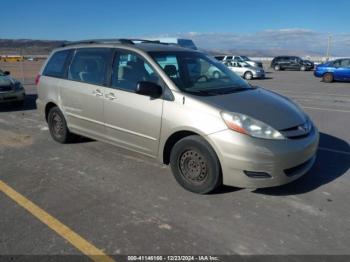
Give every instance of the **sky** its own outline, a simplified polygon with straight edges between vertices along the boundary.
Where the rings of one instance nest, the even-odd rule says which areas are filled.
[[[214,0],[209,1],[187,0],[138,0],[101,0],[97,1],[67,0],[53,1],[41,0],[12,0],[2,4],[0,20],[0,38],[21,39],[74,40],[98,38],[143,37],[171,36],[192,38],[199,47],[213,49],[283,49],[308,50],[318,52],[325,52],[328,36],[332,34],[332,48],[334,52],[341,55],[350,54],[350,22],[349,18],[350,6],[350,0],[317,1],[313,0]]]

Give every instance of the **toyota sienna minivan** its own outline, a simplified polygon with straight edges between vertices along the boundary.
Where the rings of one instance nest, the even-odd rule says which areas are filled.
[[[288,183],[300,177],[310,169],[315,160],[319,137],[317,129],[307,115],[291,100],[263,88],[252,86],[221,63],[198,51],[149,41],[120,40],[93,40],[69,43],[53,51],[37,77],[36,82],[38,90],[37,106],[47,121],[52,138],[59,143],[67,143],[79,135],[99,140],[152,157],[170,166],[175,178],[185,189],[197,193],[209,193],[223,184],[243,188],[259,188],[276,186]],[[219,77],[215,77],[208,73],[213,67],[220,72]]]

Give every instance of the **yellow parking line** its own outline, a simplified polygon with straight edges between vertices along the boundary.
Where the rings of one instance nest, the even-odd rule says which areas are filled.
[[[0,180],[0,192],[2,191],[6,195],[29,212],[38,219],[45,224],[63,238],[65,239],[84,254],[90,257],[93,261],[98,262],[116,262],[112,258],[108,256],[101,250],[97,248],[73,231],[68,227],[63,224],[58,220],[39,207],[19,193],[17,192],[5,183]]]

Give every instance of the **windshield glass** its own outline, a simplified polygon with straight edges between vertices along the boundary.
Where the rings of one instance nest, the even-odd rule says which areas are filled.
[[[214,59],[212,59],[201,53],[197,52],[151,52],[150,54],[153,58],[179,89],[185,92],[203,95],[212,95],[247,90],[253,88],[239,76],[230,70],[223,64]]]
[[[242,60],[245,61],[250,61],[250,59],[246,56],[241,56]]]
[[[246,67],[253,67],[251,65],[245,62],[241,62],[241,64],[240,62],[241,66]]]

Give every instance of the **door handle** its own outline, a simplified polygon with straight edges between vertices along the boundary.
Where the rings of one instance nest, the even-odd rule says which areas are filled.
[[[102,92],[98,89],[97,89],[93,91],[93,94],[97,96],[103,96]]]
[[[110,94],[106,94],[105,96],[107,99],[112,100],[116,99],[116,96],[112,93],[108,93]]]

